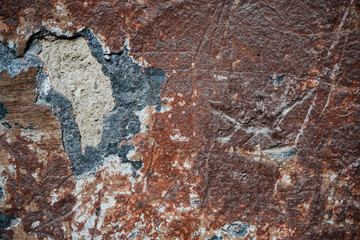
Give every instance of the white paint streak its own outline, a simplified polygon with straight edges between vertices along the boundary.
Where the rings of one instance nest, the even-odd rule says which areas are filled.
[[[97,229],[101,231],[101,227],[103,224],[104,220],[106,216],[106,212],[110,209],[114,207],[115,207],[116,203],[114,196],[106,195],[100,205],[100,214],[97,225]]]
[[[33,222],[31,226],[33,227],[31,228],[35,228],[39,226],[40,224],[40,222],[38,221],[34,222]]]
[[[176,141],[184,142],[189,141],[189,138],[181,135],[178,133],[176,133],[176,134],[172,136],[171,134],[170,136],[171,140]]]
[[[214,74],[214,77],[218,80],[220,80],[218,81],[229,79],[225,76]]]
[[[237,131],[241,130],[248,134],[253,134],[253,137],[259,135],[264,135],[265,137],[269,137],[269,135],[267,135],[273,131],[267,127],[252,127],[246,126],[246,125],[239,122],[235,119],[220,111],[213,109],[212,108],[212,112],[219,117],[227,120],[234,124],[235,124],[234,131],[229,135],[225,137],[219,137],[215,140],[222,143],[227,143],[231,138]]]
[[[139,111],[135,111],[135,113],[139,118],[140,124],[141,122],[140,132],[143,132],[147,130],[147,126],[150,124],[151,118],[155,111],[155,109],[151,106],[147,106]]]
[[[328,58],[330,56],[331,52],[338,43],[340,36],[340,32],[342,28],[345,23],[347,17],[349,13],[350,7],[353,3],[354,0],[351,0],[351,1],[346,10],[343,16],[337,31],[336,34],[336,38],[335,40],[330,47],[327,54]]]
[[[289,107],[284,109],[281,114],[281,118],[278,119],[280,119],[277,123],[277,125],[281,124],[284,119],[284,115],[285,117],[289,112],[293,110],[294,107],[298,105],[303,103],[306,100],[310,98],[313,93],[316,89],[314,88],[310,90],[309,90],[304,98],[300,101],[296,102],[292,105]]]

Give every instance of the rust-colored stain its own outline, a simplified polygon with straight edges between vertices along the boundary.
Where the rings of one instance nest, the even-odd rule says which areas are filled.
[[[60,124],[47,107],[35,104],[37,94],[35,76],[37,69],[31,68],[26,72],[22,72],[12,79],[5,70],[1,74],[0,93],[2,103],[6,105],[9,113],[5,119],[11,128],[2,131],[0,137],[0,149],[1,165],[4,170],[1,177],[7,177],[6,186],[6,195],[4,204],[2,208],[5,214],[12,214],[17,218],[21,219],[20,229],[4,230],[5,234],[8,238],[22,239],[18,232],[24,231],[28,234],[36,234],[41,237],[44,232],[51,231],[54,238],[61,239],[64,234],[62,224],[70,221],[72,214],[72,209],[75,203],[75,197],[70,194],[75,185],[70,167],[71,163],[63,152],[62,147]],[[52,203],[55,196],[56,201]]]
[[[37,101],[39,91],[38,68],[27,68],[14,76],[3,69],[0,78],[0,101],[9,111],[0,122],[0,175],[5,178],[0,209],[5,216],[13,215],[16,220],[2,230],[3,239],[295,239],[360,239],[360,32],[360,1],[219,1],[152,1],[148,0],[110,1],[71,1],[65,0],[35,1],[25,0],[13,1],[5,0],[0,3],[0,43],[14,50],[16,59],[22,59],[39,31],[61,38],[71,38],[84,28],[90,29],[101,43],[106,54],[123,52],[125,45],[134,61],[145,67],[159,68],[166,73],[166,81],[161,86],[161,111],[149,105],[146,122],[147,128],[118,145],[129,145],[137,147],[131,159],[106,156],[95,172],[86,176],[75,177],[72,172],[70,158],[64,149],[62,127],[59,120],[45,103]],[[143,163],[137,174],[131,174],[129,161]]]

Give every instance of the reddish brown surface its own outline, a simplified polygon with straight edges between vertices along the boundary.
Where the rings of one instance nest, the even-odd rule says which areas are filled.
[[[56,27],[71,33],[82,27],[90,27],[113,52],[120,52],[129,37],[130,54],[140,61],[145,60],[152,66],[163,69],[168,75],[161,94],[166,105],[165,97],[173,99],[170,112],[154,114],[150,131],[133,139],[142,154],[144,179],[135,184],[135,194],[116,197],[117,209],[106,220],[109,226],[106,233],[91,231],[106,238],[111,238],[111,233],[124,231],[124,239],[144,213],[143,223],[147,233],[156,230],[152,238],[169,239],[174,236],[183,239],[213,237],[215,231],[232,222],[241,221],[255,226],[255,236],[259,239],[360,239],[359,139],[360,99],[360,73],[359,64],[360,54],[359,1],[317,1],[309,3],[298,1],[135,1],[91,2],[59,1],[2,1],[0,9],[0,35],[3,41],[19,42],[18,55],[24,51],[26,41],[44,22],[47,28]],[[100,171],[95,175],[96,180],[86,188],[88,196],[97,195],[100,202],[105,193],[114,194],[122,189],[131,189],[131,184],[125,176],[109,177]],[[37,191],[31,184],[22,182],[20,175],[7,183],[18,189],[25,186],[31,188],[24,191],[17,190],[22,204],[9,199],[10,208],[5,211],[23,219],[24,232],[32,233],[26,222],[26,208]],[[44,200],[36,204],[48,211],[42,215],[55,220],[53,229],[38,229],[38,237],[47,230],[53,237],[63,234],[56,224],[66,220],[74,201],[69,194],[64,204],[51,206]],[[17,164],[37,158],[24,146],[30,144],[14,128],[11,132],[15,139],[12,144],[5,143],[9,135],[3,135],[1,142],[6,152],[18,150],[26,158],[12,157]],[[297,148],[297,154],[281,162],[255,152],[258,148],[265,150],[280,143],[292,145]],[[61,149],[61,135],[57,122],[54,130],[40,124],[38,129],[46,133],[53,131],[55,140],[44,143],[44,150],[50,154]],[[59,166],[48,163],[43,170],[58,183],[64,181],[58,174]],[[191,190],[199,195],[200,205],[190,210],[179,211],[175,208],[190,206],[189,200]],[[63,176],[69,176],[68,159],[58,156],[59,160],[52,162],[65,166]],[[270,80],[274,73],[285,76],[285,80],[278,86],[274,86]],[[55,121],[50,113],[41,117],[42,124]],[[177,133],[189,139],[185,142],[170,139]],[[92,203],[84,207],[93,214],[99,203]],[[108,186],[99,192],[93,186],[102,182]],[[34,106],[25,105],[23,120]],[[203,227],[209,232],[194,236],[194,232]],[[50,189],[58,188],[47,181],[43,187]],[[190,163],[191,168],[175,167],[186,162]],[[218,138],[231,136],[227,142],[218,142]],[[2,92],[0,100],[5,102],[8,92]],[[34,100],[26,99],[20,104],[32,104]],[[127,222],[121,227],[109,223]],[[170,216],[179,216],[165,225]],[[8,78],[3,72],[0,84]],[[159,212],[159,207],[166,205],[165,212]],[[56,10],[56,5],[64,7],[64,11]],[[25,78],[24,73],[14,78]],[[90,201],[82,196],[81,202]],[[44,198],[50,193],[44,190]],[[146,191],[141,190],[146,182]],[[266,135],[259,130],[267,130]]]
[[[5,120],[12,126],[12,130],[5,130],[0,136],[0,149],[1,165],[7,169],[11,164],[13,171],[8,170],[2,174],[8,177],[6,186],[7,196],[4,214],[12,214],[21,219],[23,230],[27,233],[37,234],[40,238],[47,236],[46,232],[51,232],[50,236],[60,240],[63,236],[62,223],[70,220],[72,214],[71,210],[75,203],[75,197],[69,194],[74,187],[73,177],[70,169],[71,163],[65,155],[62,148],[60,125],[58,121],[47,107],[35,104],[37,94],[35,76],[37,69],[32,68],[26,72],[22,72],[12,79],[4,70],[1,74],[0,91],[1,101],[7,106],[9,113]],[[60,197],[56,203],[51,204],[52,194],[56,191]],[[17,230],[13,239],[19,239],[25,237],[20,235],[21,230]],[[39,226],[33,227],[31,223],[39,221]],[[29,126],[33,126],[34,130],[24,130]],[[14,234],[7,231],[5,238]],[[60,196],[61,192],[66,193]]]

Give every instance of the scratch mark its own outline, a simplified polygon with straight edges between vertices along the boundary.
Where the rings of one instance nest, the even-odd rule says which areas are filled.
[[[305,127],[309,121],[309,118],[312,110],[315,105],[315,101],[317,97],[317,94],[316,94],[313,99],[305,118],[301,128],[299,132],[296,137],[295,142],[295,144],[297,144],[300,136],[302,135],[305,128]]]
[[[344,55],[345,49],[348,40],[348,36],[346,33],[345,38],[345,40],[340,58],[339,62],[334,65],[330,78],[331,79],[330,90],[329,94],[328,95],[326,103],[320,114],[322,114],[328,106],[329,105],[331,96],[333,91],[334,91],[337,84],[336,81],[336,77],[337,73],[340,68],[342,60]],[[341,78],[340,77],[338,81],[340,81]]]
[[[310,90],[309,90],[306,95],[307,96],[304,96],[301,100],[296,102],[292,104],[291,105],[291,106],[284,109],[281,113],[281,118],[278,120],[277,125],[281,124],[284,119],[285,116],[296,106],[302,103],[309,98],[310,98],[310,97],[316,89],[314,88]]]
[[[343,16],[338,28],[336,32],[336,37],[334,41],[328,50],[327,56],[329,57],[331,54],[331,52],[337,44],[340,38],[340,33],[341,29],[345,23],[347,17],[349,13],[350,6],[352,5],[354,0],[351,0],[351,1],[346,10]]]
[[[229,135],[230,136],[217,138],[218,141],[221,142],[228,140],[240,129],[249,134],[255,134],[251,137],[262,134],[268,137],[270,136],[267,134],[273,131],[267,127],[257,127],[245,126],[247,125],[239,122],[235,119],[220,111],[213,108],[211,109],[214,114],[231,122],[231,123],[235,124],[235,130]]]

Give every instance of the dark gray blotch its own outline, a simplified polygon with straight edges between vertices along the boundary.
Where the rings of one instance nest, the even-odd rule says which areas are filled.
[[[0,239],[3,239],[2,234],[3,230],[11,226],[12,221],[16,218],[15,217],[14,215],[5,215],[4,213],[0,212]]]
[[[0,184],[0,201],[2,199],[4,195],[4,191],[2,186]]]
[[[8,114],[8,110],[4,104],[0,101],[0,120],[1,120],[5,119],[7,114]]]
[[[62,136],[63,143],[66,152],[69,156],[72,163],[72,169],[75,175],[80,175],[86,172],[94,171],[96,166],[98,166],[102,158],[100,152],[96,148],[87,146],[83,155],[81,149],[80,138],[80,134],[78,126],[74,119],[72,106],[70,101],[66,99],[63,95],[52,89],[51,89],[48,94],[46,98],[46,102],[51,106],[52,111],[59,120],[61,124]]]
[[[274,77],[270,77],[270,79],[273,85],[277,85],[280,86],[281,82],[283,82],[285,79],[285,75],[280,75],[280,76],[276,73],[275,72]]]
[[[39,59],[34,55],[30,52],[25,53],[23,57],[24,58],[18,58],[13,50],[5,43],[1,41],[0,42],[0,72],[4,70],[8,72],[11,77],[13,77],[18,74],[22,71],[26,71],[31,67],[35,67],[42,66],[42,63],[40,59]]]
[[[130,161],[127,157],[128,152],[135,149],[132,145],[122,145],[118,152],[118,156],[122,159],[122,163],[130,163],[132,166],[132,173],[134,177],[136,176],[136,172],[143,166],[143,164],[142,160],[136,161]]]
[[[224,239],[223,236],[219,236],[215,235],[209,239],[207,240],[223,240]]]
[[[104,120],[101,141],[97,147],[86,147],[83,155],[80,144],[81,138],[79,129],[74,119],[71,102],[58,92],[51,90],[48,93],[42,92],[42,86],[48,77],[44,71],[43,64],[40,59],[36,56],[41,50],[41,46],[37,39],[45,35],[52,34],[43,28],[37,35],[32,37],[27,51],[22,58],[18,58],[15,53],[7,44],[0,41],[0,71],[6,70],[12,77],[17,74],[22,70],[26,71],[30,67],[36,66],[40,68],[36,76],[40,89],[38,101],[47,103],[50,107],[55,115],[60,120],[63,139],[63,144],[66,152],[69,156],[73,166],[72,169],[76,176],[89,172],[94,172],[101,162],[104,156],[112,155],[117,155],[121,158],[123,162],[131,162],[126,157],[131,148],[125,147],[119,147],[120,142],[130,140],[132,136],[140,132],[140,122],[138,117],[133,113],[149,106],[154,106],[158,112],[161,108],[161,100],[159,96],[161,88],[161,84],[165,83],[165,72],[156,68],[148,68],[144,69],[133,61],[128,55],[129,51],[125,47],[120,54],[109,54],[105,55],[101,45],[94,35],[88,28],[78,33],[73,37],[84,37],[88,42],[92,54],[102,66],[103,73],[110,78],[113,95],[115,102],[115,106],[111,113]],[[132,162],[134,176],[142,166],[142,161]],[[5,110],[2,110],[0,117],[5,116]],[[22,126],[27,129],[32,129],[32,126]],[[11,128],[10,124],[4,125],[6,127]],[[62,39],[67,37],[60,36]]]
[[[286,152],[278,153],[272,153],[266,154],[268,157],[275,158],[282,160],[286,159],[287,158],[291,157],[297,154],[297,148],[293,147],[295,148],[293,148]]]
[[[3,122],[2,124],[5,128],[10,129],[12,128],[10,124],[6,122]]]
[[[73,164],[73,170],[75,175],[80,175],[87,172],[93,172],[102,161],[103,156],[116,155],[121,158],[123,163],[130,162],[132,165],[134,177],[137,171],[141,168],[143,164],[141,160],[136,162],[129,161],[126,156],[134,147],[129,145],[119,147],[120,142],[130,140],[132,136],[139,133],[141,124],[138,117],[133,113],[149,106],[155,106],[156,110],[160,111],[161,107],[161,101],[160,94],[161,86],[165,81],[165,72],[156,68],[148,68],[144,69],[133,61],[128,55],[129,53],[128,49],[124,48],[120,54],[110,54],[105,56],[101,45],[89,29],[86,29],[78,34],[85,38],[88,42],[92,54],[102,66],[103,73],[110,78],[112,90],[112,94],[115,101],[115,106],[109,115],[104,118],[103,125],[103,130],[101,141],[97,147],[86,147],[84,156],[81,152],[80,133],[72,112],[72,107],[70,102],[65,97],[53,90],[49,91],[46,101],[51,107],[53,111],[60,121],[62,129],[64,146]],[[39,71],[40,84],[46,76],[42,72],[44,71]]]
[[[221,229],[222,231],[226,232],[229,236],[238,237],[245,237],[247,234],[250,227],[247,223],[236,222],[234,223],[230,223],[232,224],[228,225]]]
[[[282,154],[282,157],[285,158],[286,158],[296,155],[297,151],[297,148],[292,148],[291,150]]]

